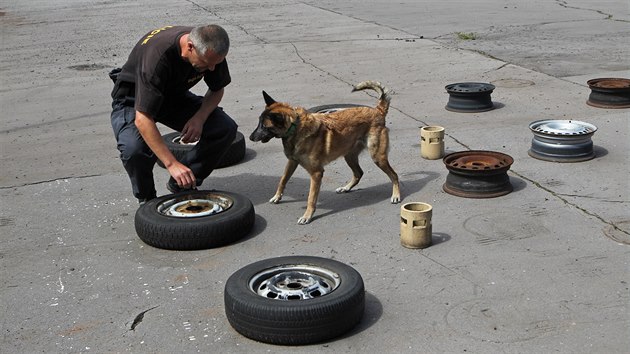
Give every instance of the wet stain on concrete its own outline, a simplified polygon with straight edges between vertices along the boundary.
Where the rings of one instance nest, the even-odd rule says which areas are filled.
[[[487,245],[499,242],[512,241],[530,238],[544,234],[548,234],[549,230],[534,219],[547,213],[546,210],[534,207],[531,207],[526,210],[513,210],[509,209],[493,213],[484,213],[472,216],[464,221],[463,228],[476,236],[478,244]]]
[[[457,304],[450,309],[446,315],[446,321],[449,326],[458,332],[470,337],[495,343],[512,343],[525,341],[552,334],[557,333],[565,326],[562,322],[558,322],[562,316],[551,316],[544,318],[536,318],[536,311],[532,311],[533,307],[538,305],[522,301],[507,299],[474,299]]]
[[[0,217],[0,227],[5,226],[10,226],[15,224],[15,220],[13,218],[7,217]]]
[[[90,64],[84,64],[69,66],[68,68],[73,70],[82,71],[92,71],[99,70],[111,67],[107,65],[99,64],[92,63]]]

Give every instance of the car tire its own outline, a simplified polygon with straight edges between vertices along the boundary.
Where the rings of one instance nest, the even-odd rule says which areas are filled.
[[[254,207],[250,200],[243,196],[235,193],[220,191],[210,191],[195,190],[175,194],[171,194],[153,199],[140,206],[135,215],[135,229],[140,239],[150,245],[158,248],[176,250],[195,250],[219,247],[237,241],[249,233],[253,226],[255,218]]]
[[[246,147],[244,135],[241,132],[237,131],[235,137],[230,146],[220,160],[215,168],[225,168],[236,164],[244,159],[246,151]],[[181,133],[177,132],[162,135],[162,139],[168,148],[178,161],[181,161],[184,155],[190,151],[194,147],[196,143],[185,144],[180,141]],[[164,164],[158,159],[157,162],[158,166],[164,168]]]
[[[224,292],[225,310],[228,321],[235,330],[248,338],[267,343],[283,345],[301,345],[322,342],[339,336],[349,331],[359,323],[364,313],[365,301],[364,284],[360,274],[350,266],[331,259],[308,256],[286,256],[259,261],[246,266],[232,274],[226,283]]]

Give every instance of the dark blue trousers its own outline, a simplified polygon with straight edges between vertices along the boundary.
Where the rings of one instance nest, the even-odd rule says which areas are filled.
[[[111,122],[123,165],[129,176],[134,196],[140,200],[154,198],[156,194],[153,173],[153,168],[157,159],[155,155],[144,141],[135,125],[134,97],[113,94]],[[189,167],[193,172],[199,185],[214,169],[235,138],[238,124],[219,107],[213,111],[205,122],[199,142],[184,156],[180,162]],[[184,95],[170,99],[164,102],[163,107],[157,117],[152,117],[157,121],[177,131],[181,131],[186,123],[200,108],[203,97],[188,92]]]

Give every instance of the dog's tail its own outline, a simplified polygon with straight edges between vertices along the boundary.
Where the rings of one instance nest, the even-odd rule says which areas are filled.
[[[377,109],[383,110],[383,115],[386,115],[388,111],[391,98],[389,90],[383,86],[380,82],[374,81],[364,81],[359,83],[354,86],[352,92],[368,89],[371,89],[375,91],[380,95],[379,99],[379,103]]]

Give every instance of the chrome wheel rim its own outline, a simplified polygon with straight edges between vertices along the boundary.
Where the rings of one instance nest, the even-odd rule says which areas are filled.
[[[340,276],[336,273],[327,269],[311,265],[283,265],[276,267],[264,270],[253,276],[249,283],[249,288],[255,293],[262,297],[275,300],[287,301],[296,300],[306,300],[318,298],[327,295],[336,289],[341,282]]]

